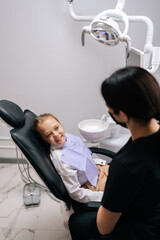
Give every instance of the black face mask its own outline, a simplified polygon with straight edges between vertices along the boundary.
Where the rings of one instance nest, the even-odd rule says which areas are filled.
[[[127,128],[126,123],[121,123],[116,120],[113,115],[113,114],[108,111],[109,114],[115,122],[123,127]]]

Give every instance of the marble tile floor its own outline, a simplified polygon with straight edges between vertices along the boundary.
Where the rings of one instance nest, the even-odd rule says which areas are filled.
[[[51,198],[45,191],[41,191],[41,201],[39,206],[27,208],[24,206],[23,199],[23,188],[25,184],[22,180],[17,164],[8,164],[0,163],[0,240],[71,240],[69,232],[64,226],[63,221],[63,217],[61,211],[60,203]]]

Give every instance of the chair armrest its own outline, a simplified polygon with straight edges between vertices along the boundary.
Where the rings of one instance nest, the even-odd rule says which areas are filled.
[[[94,153],[95,153],[104,155],[109,157],[112,158],[114,157],[116,153],[109,150],[95,147],[91,147],[89,148],[93,154]]]
[[[100,208],[101,202],[93,201],[91,201],[85,204],[85,210],[90,211],[98,211],[99,206]]]

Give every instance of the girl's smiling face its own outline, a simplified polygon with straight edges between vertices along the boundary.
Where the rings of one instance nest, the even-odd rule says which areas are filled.
[[[62,145],[66,142],[64,129],[63,128],[61,124],[55,119],[52,117],[48,117],[40,123],[39,123],[38,127],[38,131],[44,140],[50,144],[51,145],[55,146]]]

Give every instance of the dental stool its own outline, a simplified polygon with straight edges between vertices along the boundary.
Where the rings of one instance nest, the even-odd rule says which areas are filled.
[[[10,134],[13,141],[23,154],[28,162],[29,162],[34,169],[45,184],[51,193],[58,199],[64,202],[68,210],[73,209],[74,212],[89,211],[96,209],[100,206],[100,202],[90,202],[86,204],[78,202],[70,198],[70,197],[61,178],[58,174],[52,162],[49,157],[48,157],[42,144],[39,140],[34,133],[32,129],[33,124],[36,117],[36,114],[35,114],[29,110],[22,111],[22,109],[16,104],[10,101],[6,100],[0,100],[0,116],[6,123],[12,127]],[[111,158],[114,156],[114,152],[103,149],[97,148],[90,148],[92,152],[108,156]]]

